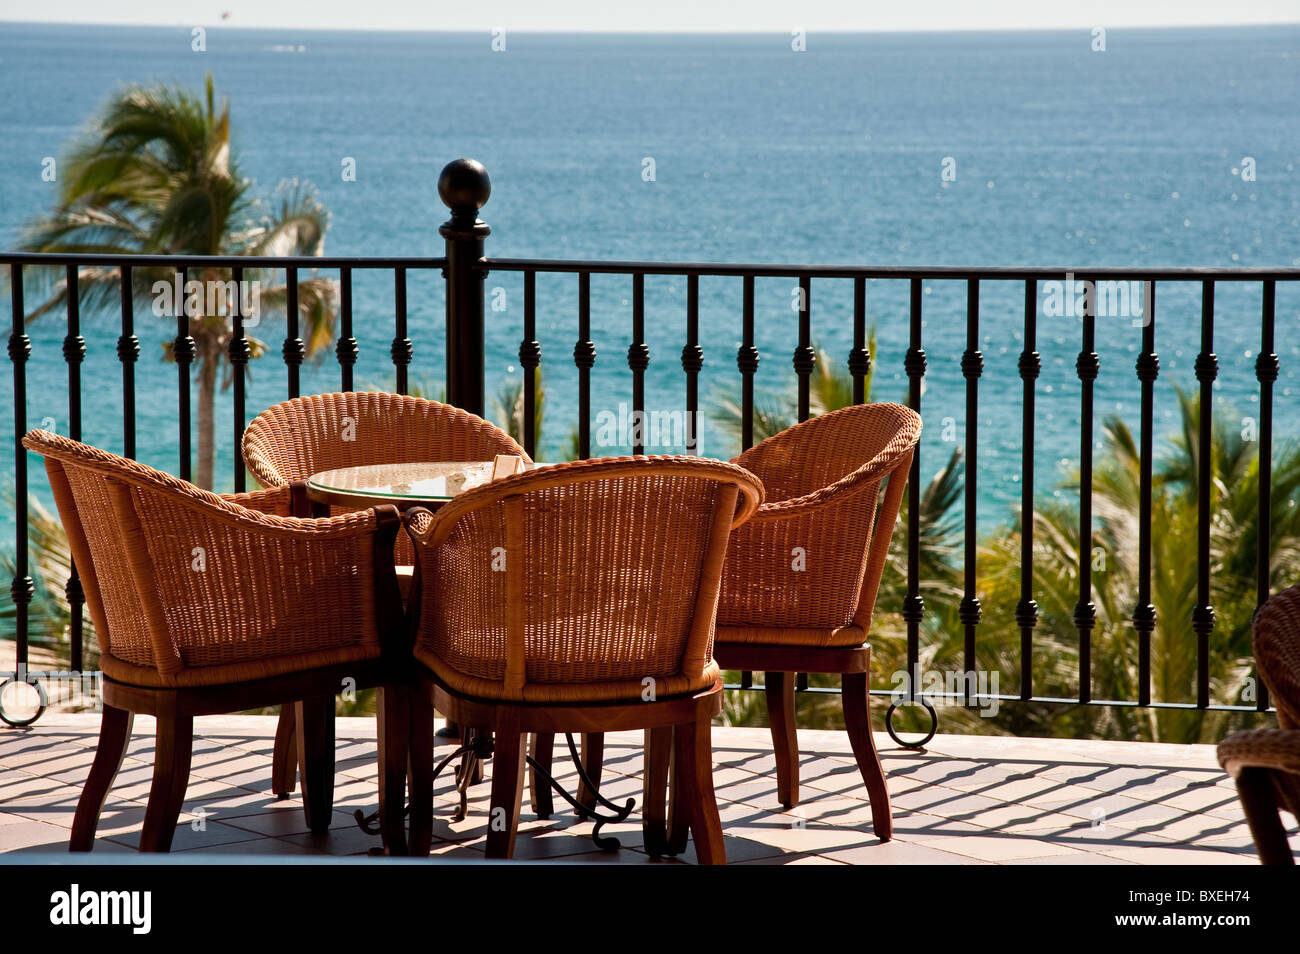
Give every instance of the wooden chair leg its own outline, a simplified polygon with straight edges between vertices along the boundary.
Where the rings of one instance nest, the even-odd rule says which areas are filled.
[[[776,764],[778,797],[780,804],[787,809],[795,807],[799,800],[799,760],[794,692],[795,688],[795,674],[786,672],[765,672],[765,692],[773,741],[773,751]]]
[[[1243,769],[1237,777],[1236,786],[1261,865],[1294,865],[1295,861],[1279,813],[1276,795],[1269,770],[1261,767],[1248,767]]]
[[[102,713],[99,740],[92,766],[78,803],[73,823],[69,851],[79,852],[92,850],[97,825],[108,793],[119,770],[130,742],[134,718],[134,713],[104,704]]]
[[[669,794],[667,824],[667,855],[679,855],[686,851],[689,839],[690,810],[682,795],[686,783],[680,777],[682,763],[677,754],[676,746],[674,741],[669,764]],[[673,739],[679,730],[673,726]]]
[[[520,728],[519,712],[506,710],[495,728],[490,808],[486,849],[486,857],[494,859],[512,858],[521,808],[526,760],[525,740]]]
[[[157,731],[155,747],[153,779],[140,838],[140,852],[169,852],[187,787],[192,756],[193,734],[193,718],[166,711],[161,705],[157,717]]]
[[[645,729],[644,758],[644,781],[642,818],[644,847],[652,857],[659,857],[670,853],[668,849],[667,816],[668,812],[667,801],[673,741],[673,728],[668,726]]]
[[[434,736],[434,712],[431,701],[425,691],[417,690],[411,694],[410,703],[411,726],[409,752],[410,815],[409,830],[409,852],[416,857],[426,857],[430,852],[432,839]]]
[[[332,817],[334,777],[335,725],[333,695],[312,697],[295,703],[295,719],[303,802],[308,827],[314,834],[322,834],[328,831]]]
[[[290,796],[296,785],[298,757],[296,750],[295,707],[292,701],[281,705],[274,743],[271,780],[272,792],[277,799],[285,799]]]
[[[603,765],[604,733],[584,733],[581,738],[580,749],[580,758],[585,772],[594,785],[590,788],[584,783],[580,782],[577,794],[577,801],[585,807],[594,808],[596,804],[595,792],[599,789]]]
[[[867,673],[849,673],[842,676],[842,702],[847,732],[859,768],[866,786],[871,807],[874,833],[884,842],[892,839],[892,817],[886,780],[873,740],[869,710],[870,700]]]
[[[551,787],[546,781],[540,778],[536,769],[530,768],[529,774],[530,784],[530,801],[534,814],[541,819],[549,819],[553,811],[553,795]],[[531,758],[549,774],[552,768],[555,733],[532,733],[529,744]]]
[[[384,686],[379,688],[377,728],[380,814],[380,824],[384,847],[388,855],[406,855],[405,810],[406,783],[410,758],[411,716],[407,689],[400,686]]]
[[[678,798],[679,808],[688,812],[691,834],[694,840],[699,863],[706,865],[721,865],[726,863],[722,829],[712,779],[711,724],[705,716],[692,723],[677,725],[674,734],[674,753],[678,763],[677,779],[682,783]]]

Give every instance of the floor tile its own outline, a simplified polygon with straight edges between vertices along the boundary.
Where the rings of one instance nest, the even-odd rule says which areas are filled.
[[[1216,765],[1213,746],[938,735],[923,752],[901,749],[880,734],[877,740],[891,798],[894,839],[883,843],[874,834],[872,806],[843,732],[800,731],[800,804],[786,811],[778,804],[770,734],[763,728],[714,728],[714,781],[729,862],[737,864],[1254,864],[1257,859],[1233,787]],[[337,719],[335,811],[329,832],[315,836],[306,830],[299,791],[280,801],[268,792],[276,717],[230,716],[196,719],[196,753],[173,850],[220,856],[317,854],[364,855],[379,847],[381,839],[358,829],[352,812],[374,813],[377,806],[374,718]],[[98,716],[53,712],[32,730],[0,734],[0,852],[65,851],[75,809],[97,745]],[[624,845],[619,852],[601,853],[592,842],[593,823],[579,820],[558,796],[551,819],[537,819],[526,794],[515,853],[521,859],[610,864],[693,864],[693,845],[679,859],[652,860],[644,851],[640,826],[643,754],[641,732],[608,733],[600,791],[616,804],[635,798],[636,810],[627,821],[602,827]],[[141,716],[97,830],[96,852],[131,852],[137,843],[152,780],[153,720]],[[453,860],[483,860],[489,814],[491,763],[483,782],[470,787],[467,816],[454,821],[458,795],[450,770],[436,783],[432,857]],[[561,743],[552,768],[568,791],[576,790],[576,774]],[[455,742],[439,740],[437,757],[453,752]],[[1300,852],[1300,831],[1291,840]]]

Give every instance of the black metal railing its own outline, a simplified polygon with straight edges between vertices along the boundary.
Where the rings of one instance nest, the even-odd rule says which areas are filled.
[[[281,350],[288,398],[299,395],[305,350],[298,319],[298,272],[338,269],[340,314],[335,354],[343,390],[352,390],[359,348],[353,325],[352,278],[354,270],[390,270],[394,278],[392,361],[398,392],[405,393],[417,350],[408,334],[406,278],[412,270],[441,270],[446,282],[446,399],[477,414],[484,414],[485,280],[488,273],[517,273],[523,281],[521,442],[536,456],[536,380],[545,360],[537,329],[537,275],[547,273],[577,277],[576,335],[571,358],[577,379],[577,446],[580,457],[591,456],[592,375],[598,356],[591,323],[591,276],[622,276],[629,280],[631,318],[626,356],[633,415],[646,413],[646,377],[652,358],[646,335],[646,277],[668,276],[686,279],[680,399],[688,424],[686,450],[695,452],[701,370],[708,355],[700,336],[700,278],[738,280],[740,345],[734,355],[741,389],[741,444],[746,449],[754,444],[755,380],[761,357],[755,334],[755,280],[780,277],[797,283],[797,335],[788,354],[795,375],[798,419],[811,415],[811,380],[818,358],[812,339],[813,282],[849,282],[852,288],[852,346],[846,358],[854,401],[861,402],[878,357],[868,351],[866,294],[868,280],[908,283],[907,347],[902,363],[910,406],[921,412],[929,361],[924,340],[924,281],[950,280],[966,282],[965,350],[945,353],[959,358],[966,406],[963,543],[959,620],[964,670],[974,676],[978,635],[988,612],[979,599],[977,519],[978,406],[984,369],[980,330],[981,283],[1023,282],[1023,346],[1016,362],[1022,388],[1019,599],[1012,614],[1020,633],[1019,692],[990,697],[1020,702],[1263,711],[1269,707],[1262,685],[1254,705],[1213,704],[1210,697],[1210,645],[1216,621],[1211,598],[1211,455],[1202,451],[1197,462],[1197,592],[1191,611],[1197,659],[1195,702],[1151,699],[1151,641],[1157,622],[1152,593],[1154,386],[1158,376],[1156,288],[1165,281],[1201,283],[1200,350],[1194,365],[1201,396],[1198,425],[1201,449],[1210,447],[1217,359],[1214,353],[1215,284],[1254,283],[1262,286],[1261,349],[1253,367],[1259,390],[1259,526],[1255,588],[1259,605],[1270,596],[1270,504],[1272,488],[1273,388],[1280,367],[1274,343],[1277,282],[1300,282],[1300,268],[1116,268],[1094,269],[791,265],[485,258],[484,241],[490,230],[477,217],[491,190],[484,169],[460,159],[445,169],[438,190],[453,214],[440,230],[447,247],[442,258],[125,256],[66,254],[0,253],[0,264],[9,270],[13,326],[8,348],[13,370],[16,519],[12,599],[15,605],[18,669],[28,663],[28,609],[34,590],[28,562],[28,461],[19,441],[28,428],[26,367],[35,356],[24,326],[23,268],[56,266],[66,270],[66,332],[62,357],[67,365],[70,433],[79,440],[82,429],[81,365],[86,353],[77,291],[80,268],[120,269],[121,331],[119,346],[123,446],[128,457],[135,455],[135,364],[140,350],[134,327],[133,269],[172,269],[183,283],[189,269],[230,270],[236,282],[245,268],[284,270],[287,289],[286,335]],[[1135,367],[1140,394],[1140,483],[1137,594],[1130,618],[1138,641],[1138,688],[1132,699],[1092,698],[1092,633],[1097,621],[1092,573],[1095,385],[1102,371],[1096,344],[1097,282],[1140,282],[1145,289],[1141,344]],[[1033,661],[1040,612],[1035,600],[1035,401],[1044,364],[1038,350],[1039,282],[1072,279],[1092,291],[1085,300],[1075,372],[1080,387],[1078,600],[1072,615],[1079,642],[1078,693],[1070,698],[1035,695]],[[908,488],[906,593],[896,610],[905,624],[908,671],[917,671],[927,610],[921,590],[922,454],[917,449]],[[181,476],[190,477],[192,415],[190,391],[195,353],[185,314],[179,314],[174,345],[178,387],[177,443]],[[250,359],[249,341],[236,311],[227,354],[233,366],[234,481],[238,491],[246,480],[237,448],[248,419],[243,369]],[[72,669],[80,669],[83,598],[74,568],[66,590],[72,613]],[[957,701],[978,703],[971,677]],[[735,689],[753,685],[747,672]],[[632,451],[644,452],[643,441],[633,440]]]
[[[11,295],[12,328],[7,348],[13,368],[14,425],[15,575],[9,590],[14,609],[15,674],[35,683],[44,673],[29,670],[29,609],[36,590],[29,567],[29,461],[20,439],[27,430],[28,389],[26,367],[34,352],[25,327],[25,268],[63,268],[67,331],[61,352],[68,374],[68,436],[81,441],[83,432],[82,367],[88,349],[81,333],[81,269],[116,269],[119,274],[120,330],[115,351],[121,367],[120,402],[100,403],[99,408],[120,403],[123,455],[137,456],[136,366],[141,349],[134,325],[140,296],[132,276],[142,270],[173,270],[182,289],[192,272],[229,273],[237,288],[245,269],[284,270],[286,291],[286,335],[281,346],[288,398],[299,396],[306,349],[299,325],[299,270],[338,270],[339,329],[334,349],[341,390],[352,390],[359,345],[353,333],[352,278],[353,270],[390,270],[395,277],[394,337],[390,348],[398,393],[406,393],[414,346],[407,334],[406,277],[408,270],[445,270],[446,258],[241,257],[231,256],[0,253],[0,264],[7,266]],[[192,479],[194,418],[190,395],[197,349],[185,310],[179,309],[171,352],[177,367],[177,424],[178,474],[185,479]],[[232,432],[235,450],[232,470],[235,491],[246,490],[246,471],[237,451],[248,421],[245,368],[251,357],[251,345],[234,296],[227,356],[232,365]],[[74,563],[64,591],[70,612],[70,672],[79,673],[83,665],[84,594]]]

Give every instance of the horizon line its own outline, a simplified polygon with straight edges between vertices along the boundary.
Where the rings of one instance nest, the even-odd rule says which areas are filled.
[[[17,25],[63,27],[101,27],[115,29],[149,28],[186,30],[196,27],[254,31],[296,30],[306,32],[426,33],[444,35],[476,35],[500,29],[521,35],[714,36],[792,36],[792,28],[716,29],[649,29],[519,28],[501,24],[471,28],[440,29],[427,27],[306,25],[296,23],[248,25],[226,21],[110,22],[91,20],[49,20],[0,17],[0,25]],[[1199,30],[1215,28],[1255,28],[1285,26],[1300,26],[1300,11],[1294,19],[1238,22],[1212,21],[1192,23],[1129,23],[1113,26],[1096,23],[1049,26],[957,26],[942,28],[896,26],[871,28],[797,27],[806,33],[852,36],[888,34],[1017,33],[1047,33],[1104,28],[1107,32],[1131,30]]]

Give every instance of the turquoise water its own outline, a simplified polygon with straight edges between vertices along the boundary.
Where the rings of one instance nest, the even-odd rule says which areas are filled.
[[[1092,52],[1089,32],[809,36],[807,53],[791,52],[788,36],[510,36],[506,53],[492,53],[488,35],[350,34],[289,30],[208,30],[206,53],[191,52],[188,29],[0,25],[0,244],[11,247],[21,224],[53,202],[56,185],[41,181],[42,157],[57,155],[119,84],[158,78],[199,86],[208,70],[231,103],[237,156],[263,195],[290,176],[313,180],[333,215],[329,254],[441,254],[437,226],[447,217],[433,187],[442,164],[462,154],[481,159],[493,177],[488,255],[914,265],[1175,266],[1300,265],[1300,27],[1110,31],[1105,53]],[[1019,495],[1021,285],[986,282],[981,295],[980,524],[1005,521]],[[926,477],[964,440],[965,283],[926,282]],[[1078,452],[1078,319],[1042,316],[1036,475],[1045,494]],[[576,415],[576,278],[539,276],[537,292],[548,410],[541,457],[558,457]],[[1217,295],[1218,406],[1242,418],[1255,413],[1260,288],[1222,285]],[[175,369],[159,359],[173,328],[144,312],[138,319],[139,457],[176,471]],[[630,280],[592,278],[593,414],[629,400]],[[648,406],[668,410],[683,403],[684,280],[647,278]],[[1200,314],[1199,284],[1165,284],[1159,293],[1157,418],[1164,431],[1174,426],[1173,383],[1191,388]],[[86,315],[85,439],[114,450],[122,447],[115,317]],[[733,356],[740,337],[740,280],[702,280],[703,401],[740,389]],[[355,276],[358,385],[391,386],[392,275]],[[757,282],[758,388],[794,391],[790,355],[797,335],[788,279]],[[1098,419],[1114,412],[1136,422],[1138,328],[1125,317],[1099,322]],[[906,282],[870,282],[867,313],[879,336],[875,399],[902,399],[908,289]],[[32,325],[28,420],[66,429],[66,374],[57,318]],[[436,392],[443,376],[441,279],[412,274],[409,295],[416,378]],[[505,293],[505,311],[488,313],[488,394],[516,374],[523,299],[518,275],[489,276]],[[1279,439],[1295,436],[1300,289],[1278,288]],[[811,295],[814,337],[841,364],[851,344],[851,282],[816,281]],[[255,333],[271,344],[271,356],[254,363],[248,413],[284,398],[280,318],[267,317]],[[230,392],[218,402],[219,483],[231,484]],[[303,371],[304,392],[338,388],[332,355]],[[700,451],[725,458],[739,448],[706,419]],[[956,181],[940,181],[944,158],[955,159]],[[12,417],[12,395],[0,388],[0,415]],[[341,177],[344,157],[356,160],[356,182]],[[1241,176],[1244,157],[1254,159],[1255,182]],[[655,181],[642,179],[645,157],[654,158]]]

